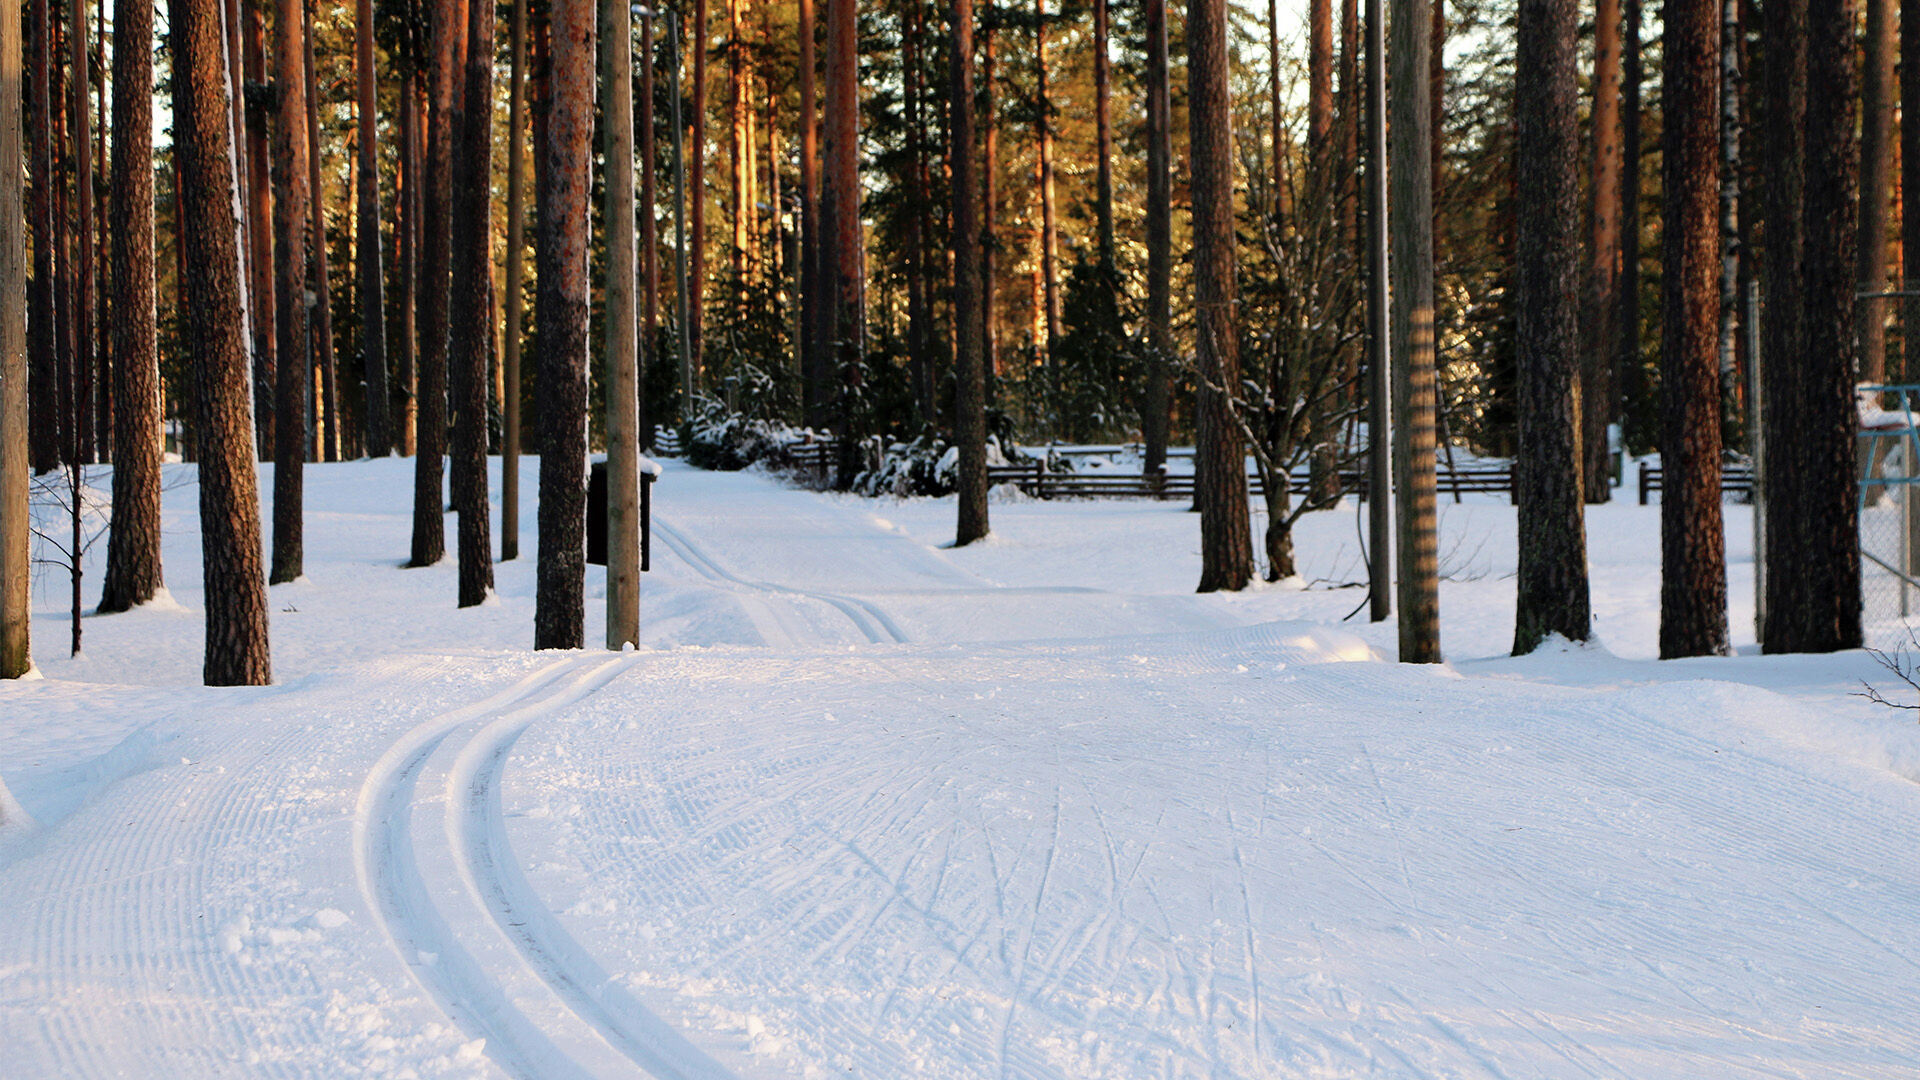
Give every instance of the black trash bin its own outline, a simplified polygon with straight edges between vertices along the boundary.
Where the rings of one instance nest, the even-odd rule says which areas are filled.
[[[607,565],[607,529],[608,501],[607,462],[600,460],[591,463],[587,499],[586,551],[588,564]],[[640,571],[650,571],[650,518],[651,486],[656,478],[651,470],[643,468],[640,473]]]

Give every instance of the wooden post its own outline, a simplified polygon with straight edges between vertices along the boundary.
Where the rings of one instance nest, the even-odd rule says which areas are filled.
[[[604,282],[608,468],[606,645],[611,651],[639,643],[638,418],[635,306],[635,189],[632,110],[631,12],[628,0],[600,0],[599,55],[605,167],[603,217],[608,255]]]

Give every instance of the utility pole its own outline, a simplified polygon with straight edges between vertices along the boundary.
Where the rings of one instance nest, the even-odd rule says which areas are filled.
[[[605,282],[607,393],[607,587],[606,644],[612,651],[639,644],[639,571],[637,337],[635,318],[635,192],[632,109],[632,30],[629,0],[601,0],[599,32],[603,149],[605,163],[603,220],[606,231],[607,263]]]

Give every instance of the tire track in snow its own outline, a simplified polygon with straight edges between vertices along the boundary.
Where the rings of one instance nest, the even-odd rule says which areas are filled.
[[[870,602],[850,596],[750,580],[734,574],[702,550],[682,531],[668,524],[656,514],[651,524],[670,548],[699,573],[710,580],[725,582],[750,590],[803,597],[827,604],[840,611],[872,644],[906,643],[911,640],[883,610]]]
[[[583,1021],[628,1059],[662,1080],[725,1080],[733,1075],[685,1038],[609,977],[606,971],[564,928],[538,897],[515,860],[505,831],[500,789],[505,762],[523,732],[550,709],[536,707],[507,712],[482,728],[461,750],[447,778],[446,830],[461,878],[529,968]],[[612,660],[581,681],[587,687],[569,700],[577,700],[613,679],[627,664]]]
[[[363,784],[355,810],[353,855],[362,892],[381,929],[415,978],[471,1038],[485,1039],[485,1052],[508,1074],[532,1080],[584,1080],[588,1075],[520,1010],[456,935],[442,910],[428,893],[413,844],[415,790],[428,761],[460,726],[500,711],[525,723],[579,700],[609,682],[623,661],[598,658],[599,662],[575,659],[552,664],[484,700],[446,712],[410,730],[380,758]]]

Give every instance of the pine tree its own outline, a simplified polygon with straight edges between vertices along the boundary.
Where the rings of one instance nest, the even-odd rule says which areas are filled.
[[[60,410],[53,405],[58,401],[57,324],[55,277],[54,172],[52,142],[53,110],[51,70],[52,30],[49,0],[30,0],[28,11],[27,67],[30,84],[29,163],[32,191],[29,210],[33,252],[33,280],[28,294],[30,397],[42,407],[30,410],[30,448],[34,472],[44,474],[58,467],[61,460]]]
[[[1521,0],[1518,12],[1514,94],[1518,207],[1517,264],[1515,271],[1520,434],[1514,479],[1518,518],[1518,572],[1514,655],[1530,654],[1550,634],[1581,642],[1590,636],[1590,612],[1582,506],[1580,402],[1577,366],[1577,158],[1575,44],[1577,17],[1574,0]]]
[[[169,9],[174,81],[172,107],[183,235],[181,313],[187,349],[195,364],[206,633],[204,679],[208,685],[265,685],[271,681],[265,582],[252,439],[251,397],[241,302],[241,264],[235,208],[236,171],[222,53],[220,0],[172,0]]]
[[[1388,227],[1391,233],[1393,450],[1400,661],[1417,663],[1440,663],[1438,612],[1437,531],[1435,499],[1436,401],[1434,318],[1430,109],[1427,101],[1430,21],[1425,0],[1400,0],[1394,6],[1389,82],[1393,89],[1388,127],[1392,137],[1388,171],[1391,205]]]
[[[949,115],[954,257],[954,318],[956,374],[955,432],[960,455],[956,546],[963,546],[987,536],[989,529],[986,439],[984,327],[982,318],[979,204],[980,189],[975,163],[972,66],[973,50],[973,0],[953,0],[950,14],[951,30]]]
[[[100,612],[123,611],[152,599],[163,584],[160,544],[161,478],[161,407],[156,334],[152,146],[153,50],[141,46],[153,39],[153,5],[145,0],[119,0],[115,6],[116,47],[113,53],[113,163],[110,198],[113,252],[111,261],[116,317],[112,323],[116,405],[112,519]]]
[[[1171,130],[1166,0],[1145,0],[1144,25],[1146,44],[1146,187],[1145,226],[1147,257],[1146,270],[1146,330],[1150,357],[1142,421],[1145,460],[1142,467],[1151,475],[1164,472],[1170,419],[1170,367],[1173,357],[1171,325],[1171,182],[1170,178]]]
[[[628,0],[601,0],[599,7],[599,52],[603,145],[605,167],[603,216],[608,268],[604,282],[607,433],[607,604],[605,641],[610,650],[639,644],[640,573],[638,484],[638,385],[634,219],[635,203],[630,14]]]
[[[1896,101],[1894,82],[1897,41],[1895,24],[1896,0],[1865,0],[1865,26],[1860,85],[1861,135],[1858,154],[1858,235],[1856,258],[1858,290],[1866,295],[1886,292],[1890,200],[1893,190],[1893,124]],[[1886,382],[1886,302],[1877,297],[1859,302],[1857,338],[1860,381],[1876,384]],[[1920,36],[1920,24],[1910,24],[1912,33]]]
[[[540,227],[545,234],[548,257],[540,266],[541,293],[537,310],[541,343],[540,400],[543,437],[540,466],[539,533],[535,627],[535,649],[579,649],[584,643],[584,557],[589,289],[587,277],[589,201],[595,67],[596,0],[550,0],[545,130],[538,178]]]
[[[0,678],[15,679],[33,670],[30,650],[31,584],[29,503],[30,443],[29,396],[31,379],[27,354],[27,278],[25,214],[21,169],[0,170]],[[24,73],[20,3],[0,5],[0,160],[19,162],[23,157],[22,134]]]
[[[364,449],[369,457],[382,458],[392,453],[395,443],[389,412],[390,395],[387,364],[385,287],[381,233],[377,83],[374,49],[373,0],[355,0],[357,139],[359,160],[356,196],[357,227],[356,262],[365,399],[363,407]]]
[[[507,157],[507,242],[505,264],[504,338],[502,348],[502,363],[507,391],[502,406],[502,474],[500,559],[507,562],[519,557],[519,458],[521,447],[521,402],[525,228],[525,188],[526,155],[523,148],[526,120],[527,0],[514,0],[511,29],[509,116],[505,145]]]
[[[1725,654],[1728,650],[1724,541],[1720,488],[1721,442],[1717,351],[1719,303],[1718,140],[1719,6],[1717,0],[1669,0],[1664,10],[1663,260],[1662,385],[1662,571],[1660,643],[1662,658]]]
[[[299,0],[278,0],[275,22],[273,132],[273,211],[276,265],[276,311],[278,375],[273,510],[273,554],[270,584],[291,582],[303,573],[303,468],[307,450],[307,406],[311,377],[305,361],[310,345],[310,312],[304,300],[307,281],[306,231],[311,223],[302,10]]]
[[[440,561],[445,555],[443,461],[447,441],[450,269],[451,260],[454,115],[463,70],[466,35],[466,0],[431,0],[431,45],[425,166],[418,245],[419,303],[415,483],[410,567],[428,567]]]
[[[457,515],[458,603],[462,608],[483,604],[493,585],[487,473],[489,362],[492,339],[491,200],[494,4],[485,0],[467,3],[463,65],[464,86],[454,94],[450,134],[460,142],[452,163],[448,359],[454,414],[454,443],[451,456],[452,495]]]
[[[1621,230],[1622,220],[1621,85],[1622,73],[1620,0],[1599,0],[1596,4],[1591,118],[1592,136],[1591,222],[1583,323],[1585,330],[1581,361],[1581,389],[1584,496],[1588,503],[1605,503],[1611,495],[1611,467],[1607,431],[1617,413],[1613,368],[1619,347]]]

